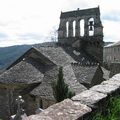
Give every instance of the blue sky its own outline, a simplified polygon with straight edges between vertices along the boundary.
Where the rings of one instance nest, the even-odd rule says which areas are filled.
[[[115,42],[120,41],[119,27],[120,25],[120,12],[119,1],[117,0],[0,0],[0,47],[15,45],[26,44],[31,44],[44,42],[49,41],[48,37],[51,30],[55,27],[57,28],[59,24],[59,19],[61,11],[66,12],[64,11],[68,11],[77,10],[77,8],[84,9],[96,7],[99,5],[101,14],[102,23],[104,27],[104,41],[111,41]]]

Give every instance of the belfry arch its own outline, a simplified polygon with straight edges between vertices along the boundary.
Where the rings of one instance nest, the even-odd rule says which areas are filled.
[[[94,36],[94,18],[90,18],[88,21],[88,24],[89,36]]]
[[[84,29],[85,23],[84,19],[82,19],[79,21],[80,27],[80,35],[81,37],[85,35],[85,30]]]
[[[73,26],[72,25],[73,29],[73,37],[77,36],[76,35],[76,21],[74,20],[72,24]]]
[[[85,36],[97,36],[99,35],[103,37],[103,27],[101,23],[100,17],[100,13],[99,6],[98,7],[89,9],[86,9],[82,10],[78,9],[75,11],[65,12],[61,12],[60,18],[60,22],[58,32],[58,40],[59,42],[63,42],[67,41],[72,43],[72,39],[76,37],[80,37],[78,38]],[[80,21],[83,20],[84,20],[84,27],[81,29],[85,29],[83,31],[84,35],[81,35]],[[68,23],[69,24],[67,28],[66,27],[66,23]],[[65,39],[67,35],[68,39]],[[92,35],[89,33],[92,32]],[[91,27],[92,29],[92,30],[90,29]],[[74,25],[72,24],[75,23]]]
[[[66,37],[68,37],[69,31],[68,27],[69,29],[69,22],[67,20],[66,25]]]

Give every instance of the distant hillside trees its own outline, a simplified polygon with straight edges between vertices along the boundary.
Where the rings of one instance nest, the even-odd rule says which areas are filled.
[[[57,28],[59,27],[54,26],[51,31],[50,31],[48,39],[49,38],[52,42],[56,43],[57,41],[58,32]]]
[[[57,102],[60,102],[67,98],[70,98],[74,96],[75,94],[75,92],[73,92],[69,91],[68,86],[64,81],[63,75],[64,77],[63,71],[63,67],[60,67],[59,70],[58,76],[58,80],[57,81],[53,81],[52,83],[53,93],[55,98]]]
[[[5,69],[19,57],[31,47],[30,45],[18,45],[18,46],[4,47],[0,47],[0,70],[1,70]]]

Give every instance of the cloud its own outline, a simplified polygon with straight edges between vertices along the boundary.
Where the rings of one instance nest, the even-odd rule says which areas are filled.
[[[35,44],[40,43],[47,42],[45,38],[36,39],[32,38],[28,39],[29,38],[19,38],[21,37],[14,39],[7,39],[9,38],[5,39],[5,38],[1,40],[0,38],[0,47],[10,46],[17,45],[30,44]]]
[[[120,11],[113,10],[115,11],[110,11],[102,15],[102,19],[104,20],[115,21],[113,22],[120,21],[120,15],[119,17]]]
[[[104,27],[104,37],[105,41],[111,40],[118,41],[119,41],[120,37],[119,32],[116,28],[120,25],[119,21],[120,19],[119,15],[120,13],[119,1],[107,0],[102,1],[100,0],[49,0],[42,0],[44,1],[36,0],[0,0],[0,17],[1,15],[0,24],[0,33],[1,31],[0,40],[0,47],[3,43],[5,46],[15,44],[30,43],[39,42],[43,41],[43,39],[46,41],[50,39],[46,39],[53,26],[58,26],[59,24],[60,19],[59,19],[61,11],[70,11],[78,9],[76,8],[84,9],[89,8],[96,7],[100,5],[101,16]],[[5,40],[6,44],[2,42]],[[113,31],[110,30],[113,29]]]
[[[4,38],[8,37],[6,34],[2,33],[0,33],[0,38]]]
[[[104,20],[103,24],[104,28],[103,31],[104,29],[104,37],[105,35],[104,39],[108,41],[111,41],[116,42],[120,40],[120,36],[118,27],[120,26],[120,21],[113,21],[109,20],[111,21],[107,20]]]
[[[40,36],[40,34],[33,34],[29,33],[27,34],[19,35],[20,38],[25,39],[27,40],[32,39],[40,40],[43,36]]]

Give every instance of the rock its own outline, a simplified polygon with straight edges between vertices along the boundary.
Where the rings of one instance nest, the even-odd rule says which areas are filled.
[[[115,75],[111,78],[113,79],[116,80],[119,80],[120,82],[120,73]]]
[[[95,91],[87,90],[73,97],[72,98],[73,101],[76,101],[89,106],[93,106],[100,101],[107,97],[107,95],[102,93],[97,92]]]
[[[120,80],[114,79],[112,78],[108,80],[101,83],[101,85],[108,85],[106,84],[111,85],[115,86],[120,87]]]
[[[103,85],[102,83],[101,85],[97,85],[91,88],[90,89],[90,90],[95,91],[106,94],[111,94],[116,91],[117,91],[119,87],[117,86],[106,84]]]
[[[38,114],[42,112],[44,110],[40,108],[38,108],[35,112],[35,114]]]
[[[91,112],[92,111],[91,108],[90,108],[87,106],[77,102],[75,102],[69,99],[65,99],[65,100],[61,102],[51,106],[39,114],[37,115],[33,115],[28,117],[28,120],[74,120],[79,118],[86,114]]]

